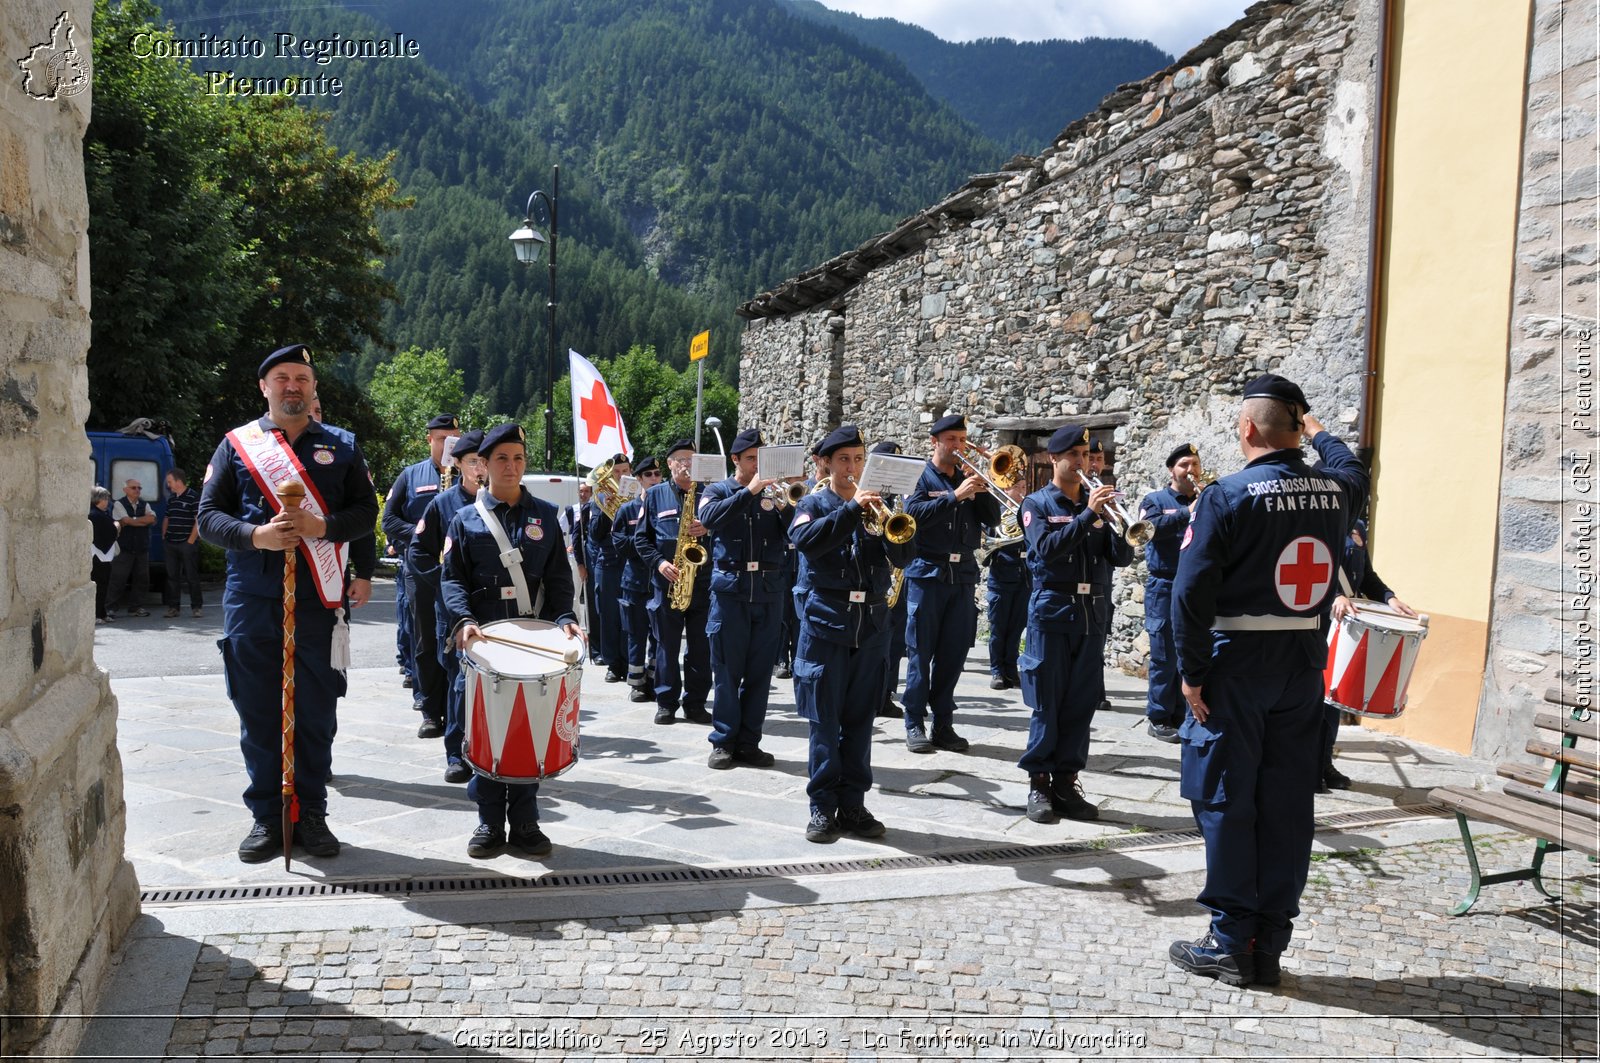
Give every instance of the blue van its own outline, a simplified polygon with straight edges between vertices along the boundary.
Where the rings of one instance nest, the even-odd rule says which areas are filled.
[[[157,519],[151,530],[150,575],[152,588],[158,588],[164,578],[164,557],[161,530],[167,499],[166,475],[176,465],[170,437],[162,432],[164,423],[141,419],[128,427],[134,431],[88,431],[87,436],[91,447],[94,470],[94,483],[105,487],[111,494],[113,501],[123,496],[123,486],[129,478],[137,479],[143,487],[143,500],[153,506]]]

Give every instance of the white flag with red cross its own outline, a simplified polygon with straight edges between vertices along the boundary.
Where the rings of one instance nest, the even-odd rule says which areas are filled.
[[[575,458],[580,465],[596,467],[620,452],[632,458],[632,448],[627,436],[622,416],[608,388],[596,367],[577,351],[569,349]]]

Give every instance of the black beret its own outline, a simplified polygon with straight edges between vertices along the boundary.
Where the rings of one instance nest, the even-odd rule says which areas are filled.
[[[658,471],[657,460],[653,457],[648,456],[633,465],[633,472],[636,477],[641,476],[648,472]]]
[[[1197,448],[1191,443],[1185,443],[1173,449],[1166,459],[1165,465],[1169,470],[1181,459],[1192,456],[1199,457]]]
[[[892,454],[897,455],[902,454],[902,449],[899,443],[891,440],[885,440],[874,445],[871,449],[870,453],[875,453]]]
[[[442,413],[429,420],[426,425],[426,430],[457,430],[459,426],[455,415]]]
[[[696,451],[697,448],[692,440],[685,438],[677,441],[671,444],[666,448],[664,456],[668,458],[678,452],[686,450],[692,452]]]
[[[484,442],[484,433],[480,430],[473,429],[466,432],[457,437],[451,452],[454,457],[459,458],[468,454],[477,453]]]
[[[525,447],[526,439],[523,429],[515,423],[506,423],[490,429],[486,431],[479,449],[480,455],[487,459],[495,448],[501,445],[511,443],[519,444]]]
[[[1090,444],[1089,453],[1094,454],[1101,454],[1105,453],[1105,449],[1103,443],[1100,441],[1095,441]]]
[[[846,423],[827,435],[817,447],[817,452],[820,456],[827,457],[832,455],[836,450],[849,446],[864,446],[864,442],[856,425]]]
[[[945,432],[954,431],[967,431],[967,426],[963,415],[957,414],[952,414],[934,421],[929,427],[929,436],[936,436]]]
[[[620,463],[627,463],[631,465],[631,461],[627,455],[622,453],[617,453],[609,459],[614,465]]]
[[[729,454],[736,455],[754,447],[760,447],[765,445],[761,438],[759,428],[747,428],[740,431],[734,438],[729,448]]]
[[[292,362],[312,366],[312,361],[309,349],[305,344],[293,344],[276,350],[269,355],[258,365],[258,379],[264,378],[273,367],[284,362]]]
[[[1300,387],[1282,376],[1268,373],[1258,377],[1245,386],[1243,399],[1262,398],[1271,398],[1298,406],[1301,411],[1309,412],[1310,408]]]
[[[1078,446],[1086,446],[1090,443],[1088,429],[1081,425],[1068,425],[1059,429],[1050,437],[1046,449],[1049,454],[1060,454]]]

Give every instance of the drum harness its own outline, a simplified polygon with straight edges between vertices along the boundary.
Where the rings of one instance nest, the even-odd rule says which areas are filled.
[[[536,599],[530,596],[525,575],[521,566],[522,555],[520,549],[512,547],[504,529],[488,504],[489,493],[486,488],[480,488],[476,496],[475,505],[500,550],[499,559],[512,579],[519,615],[533,617],[543,608],[544,590],[542,582]]]

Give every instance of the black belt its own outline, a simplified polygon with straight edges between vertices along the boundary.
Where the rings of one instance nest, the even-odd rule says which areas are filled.
[[[808,593],[822,596],[826,599],[854,604],[875,605],[887,605],[887,598],[883,596],[874,597],[873,592],[865,590],[851,590],[824,588],[812,588]]]
[[[1061,581],[1045,580],[1042,584],[1043,588],[1082,597],[1097,597],[1102,596],[1095,591],[1092,583],[1085,582]]]

